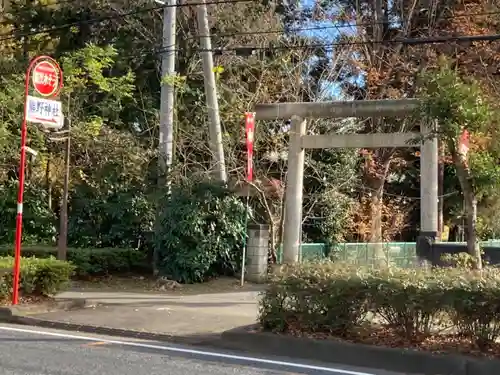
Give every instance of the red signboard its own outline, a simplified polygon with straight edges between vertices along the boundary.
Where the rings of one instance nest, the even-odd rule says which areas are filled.
[[[57,95],[61,87],[60,76],[61,75],[60,68],[55,64],[50,61],[45,60],[37,63],[33,68],[32,77],[32,82],[33,86],[37,93],[45,97],[48,97]]]
[[[249,182],[253,181],[253,146],[254,142],[255,120],[255,114],[247,112],[245,115],[245,133],[246,137],[247,157],[247,181]]]

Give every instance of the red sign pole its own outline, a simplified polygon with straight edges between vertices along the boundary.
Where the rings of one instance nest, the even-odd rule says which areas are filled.
[[[26,145],[27,129],[27,103],[30,85],[30,79],[33,68],[37,62],[42,60],[49,61],[57,67],[59,75],[57,84],[58,89],[53,92],[52,96],[57,95],[61,87],[62,79],[62,71],[56,61],[52,58],[48,56],[38,56],[31,61],[27,69],[25,79],[24,114],[21,129],[21,144],[20,157],[19,180],[16,223],[15,246],[15,252],[13,272],[13,280],[12,303],[13,305],[17,305],[19,301],[20,260],[21,256],[22,230],[23,201],[25,177]]]

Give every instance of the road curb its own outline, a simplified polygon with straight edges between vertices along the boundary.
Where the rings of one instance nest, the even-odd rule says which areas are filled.
[[[323,362],[378,369],[409,374],[442,375],[485,375],[500,374],[500,360],[475,358],[459,355],[434,354],[416,350],[389,348],[327,340],[317,340],[306,338],[299,338],[263,332],[255,332],[256,326],[241,327],[222,333],[222,340],[229,346],[235,349],[256,353],[319,361]]]
[[[77,310],[96,306],[96,304],[85,299],[76,298],[74,299],[62,299],[54,300],[40,304],[27,305],[7,306],[0,307],[0,319],[7,318],[13,316],[26,316],[32,314],[37,314],[58,311],[64,311]]]
[[[138,331],[100,326],[87,325],[83,325],[72,323],[42,319],[31,316],[13,314],[9,315],[0,312],[0,320],[6,323],[61,330],[102,335],[116,336],[118,337],[148,340],[163,341],[176,344],[217,347],[227,349],[229,349],[220,342],[221,334],[216,334],[197,335],[187,336],[163,334],[159,333]]]

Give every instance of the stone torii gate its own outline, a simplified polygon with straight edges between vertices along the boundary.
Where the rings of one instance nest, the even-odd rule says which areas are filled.
[[[339,134],[308,135],[306,131],[306,119],[335,118],[348,118],[352,117],[363,118],[390,116],[394,117],[407,115],[419,107],[418,99],[403,99],[399,100],[379,100],[289,103],[267,104],[258,104],[255,108],[255,120],[291,120],[285,202],[285,214],[283,238],[283,263],[295,263],[299,261],[302,224],[303,178],[304,170],[304,159],[305,149],[324,148],[372,148],[421,147],[421,188],[420,192],[421,202],[420,232],[419,243],[424,239],[435,240],[438,230],[438,142],[437,138],[428,139],[420,144],[411,144],[411,141],[419,137],[420,133],[402,133]],[[430,127],[426,124],[422,124],[421,133],[426,134],[430,133]]]

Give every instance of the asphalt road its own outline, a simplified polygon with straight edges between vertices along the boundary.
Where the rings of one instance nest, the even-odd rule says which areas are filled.
[[[246,356],[242,353],[238,353],[192,348],[151,341],[137,340],[128,340],[106,336],[91,335],[10,325],[0,325],[0,374],[5,375],[159,375],[277,375],[310,374],[359,375],[405,375],[372,370],[351,369],[322,364],[299,363],[290,359],[277,359]]]

